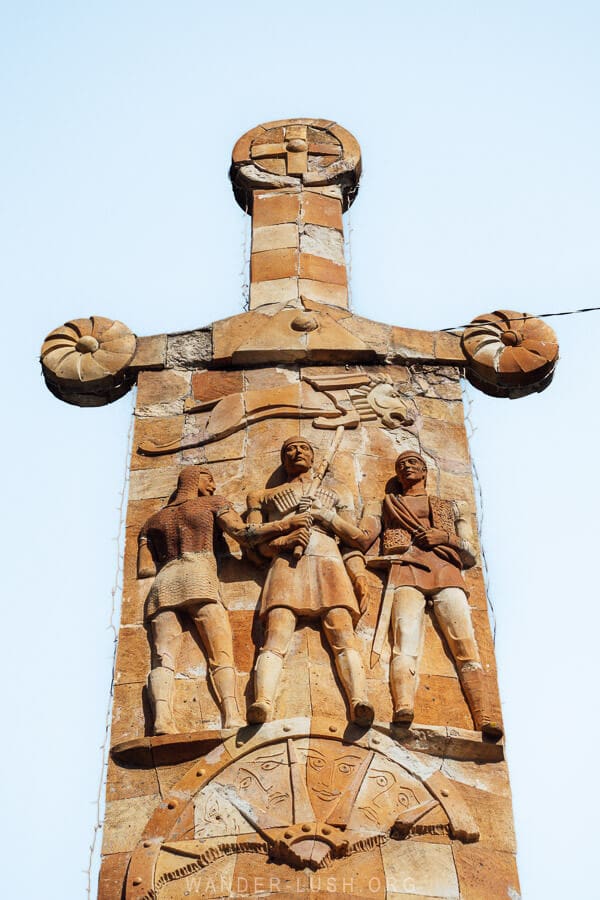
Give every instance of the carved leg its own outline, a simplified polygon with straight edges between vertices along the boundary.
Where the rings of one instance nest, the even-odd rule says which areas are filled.
[[[286,608],[278,607],[271,610],[268,614],[265,625],[266,636],[264,645],[260,652],[256,662],[254,674],[255,692],[255,702],[248,708],[247,715],[248,722],[252,724],[260,724],[272,720],[279,681],[283,665],[283,661],[288,650],[296,625],[296,618],[293,612]]]
[[[349,702],[351,713],[351,721],[363,727],[370,727],[374,717],[374,709],[368,698],[366,677],[360,656],[355,645],[355,638],[352,621],[349,611],[344,608],[335,608],[328,611],[323,618],[323,627],[325,635],[333,652],[337,672]]]
[[[190,607],[190,612],[208,658],[208,666],[214,690],[217,696],[224,728],[232,728],[242,726],[242,722],[236,697],[236,678],[234,664],[232,636],[230,623],[225,608],[219,603],[211,602]]]
[[[181,626],[175,611],[165,610],[156,614],[151,621],[155,665],[148,677],[148,690],[154,717],[153,733],[157,735],[178,733],[173,714],[174,674],[181,636]]]
[[[473,628],[471,613],[466,594],[459,588],[444,588],[434,596],[434,608],[437,620],[454,658],[459,676],[476,728],[488,737],[498,740],[504,733],[498,717],[493,715],[487,689],[486,677],[481,664],[479,652]]]
[[[392,608],[391,621],[393,639],[392,648],[392,657],[390,665],[390,683],[393,702],[393,722],[408,727],[414,718],[414,706],[418,677],[418,663],[422,648],[424,623],[425,595],[415,587],[403,586],[396,589]]]

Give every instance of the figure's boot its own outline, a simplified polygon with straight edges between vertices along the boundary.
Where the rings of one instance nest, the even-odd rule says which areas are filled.
[[[462,666],[459,673],[460,679],[474,722],[476,729],[481,731],[484,736],[494,740],[499,740],[503,735],[503,728],[499,716],[495,716],[492,711],[487,689],[486,676],[480,664],[469,662]]]
[[[178,732],[173,715],[174,671],[165,667],[158,667],[151,670],[148,679],[148,691],[154,716],[154,722],[153,731],[154,735],[177,734]]]
[[[236,677],[234,667],[224,666],[212,670],[211,675],[213,686],[218,699],[222,716],[223,728],[227,729],[232,728],[241,727],[243,722],[240,716],[239,709],[236,697]]]
[[[336,668],[349,702],[351,711],[351,721],[360,726],[367,728],[371,726],[374,718],[374,709],[368,698],[366,679],[361,659],[357,650],[350,648],[341,650],[336,656]]]
[[[255,665],[254,683],[255,687],[255,702],[247,709],[247,719],[250,724],[260,724],[272,720],[278,685],[283,666],[283,659],[280,655],[269,650],[261,650]]]
[[[404,653],[393,656],[390,666],[390,683],[393,702],[393,722],[404,727],[410,727],[414,717],[414,707],[417,682],[415,658]]]

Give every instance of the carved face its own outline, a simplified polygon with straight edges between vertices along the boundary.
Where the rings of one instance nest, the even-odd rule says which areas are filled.
[[[283,463],[287,474],[293,476],[308,471],[312,466],[314,455],[311,445],[306,441],[299,438],[287,444],[282,452]]]
[[[248,802],[256,809],[261,809],[267,811],[286,803],[290,799],[288,762],[285,747],[271,752],[267,751],[263,754],[245,762],[240,767],[235,780],[235,786],[240,797]]]
[[[403,455],[397,460],[395,468],[397,477],[403,490],[407,490],[410,487],[422,481],[424,484],[426,480],[427,468],[421,457],[416,454],[414,455]]]
[[[318,819],[325,819],[339,800],[352,779],[365,754],[359,754],[353,747],[343,748],[333,744],[331,748],[322,743],[321,750],[312,745],[307,752],[307,786],[314,811]]]
[[[216,487],[212,474],[207,471],[200,471],[198,474],[198,492],[199,496],[211,496],[215,493]]]
[[[356,808],[356,812],[352,817],[351,822],[353,827],[371,827],[384,830],[390,827],[400,812],[416,804],[417,802],[415,791],[408,786],[406,777],[395,767],[373,764],[370,768],[362,785]]]

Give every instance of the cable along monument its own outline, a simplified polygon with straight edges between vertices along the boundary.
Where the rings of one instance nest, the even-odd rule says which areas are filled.
[[[437,897],[476,900],[518,896],[510,790],[503,749],[503,728],[481,562],[470,458],[463,417],[461,376],[492,396],[516,398],[546,388],[552,378],[559,351],[553,329],[526,313],[502,310],[479,316],[459,333],[430,332],[377,323],[349,311],[342,217],[356,196],[361,170],[360,145],[343,127],[324,119],[292,119],[262,124],[242,136],[234,147],[230,175],[236,200],[252,218],[249,310],[186,333],[137,336],[123,323],[98,316],[71,320],[49,334],[41,348],[42,371],[49,389],[66,403],[100,407],[137,388],[127,519],[121,623],[117,651],[99,896],[103,900],[177,900],[188,896]]]

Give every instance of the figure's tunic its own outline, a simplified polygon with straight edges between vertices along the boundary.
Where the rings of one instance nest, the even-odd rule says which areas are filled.
[[[412,543],[412,535],[417,528],[440,528],[457,539],[455,522],[460,516],[455,502],[425,495],[409,496],[387,494],[383,506],[383,553],[398,554],[398,564],[393,567],[395,587],[412,586],[429,595],[447,587],[456,587],[468,594],[461,571],[462,563],[459,551],[449,545],[441,545],[431,550],[423,550]]]
[[[321,525],[316,523],[312,526],[309,542],[301,557],[297,560],[292,552],[282,551],[272,560],[261,595],[260,616],[264,616],[275,607],[286,607],[299,616],[312,618],[321,617],[333,608],[340,607],[349,610],[354,623],[361,617],[354,590],[343,562],[337,537]],[[280,488],[263,492],[261,500],[261,510],[264,521],[278,521],[295,512],[301,496],[308,486],[295,483],[284,485]],[[336,513],[354,524],[353,504],[350,492],[341,485],[333,486],[330,481],[325,489],[317,491],[317,499],[323,496]],[[280,499],[285,491],[285,503]],[[289,507],[293,502],[294,508],[290,511]]]
[[[146,617],[151,618],[161,610],[184,608],[192,603],[208,603],[221,602],[217,569],[213,546],[215,521],[229,531],[221,518],[233,507],[224,497],[214,495],[199,497],[166,507],[155,514],[147,521],[140,535],[140,541],[147,541],[153,556],[158,572],[150,589],[146,604]]]

